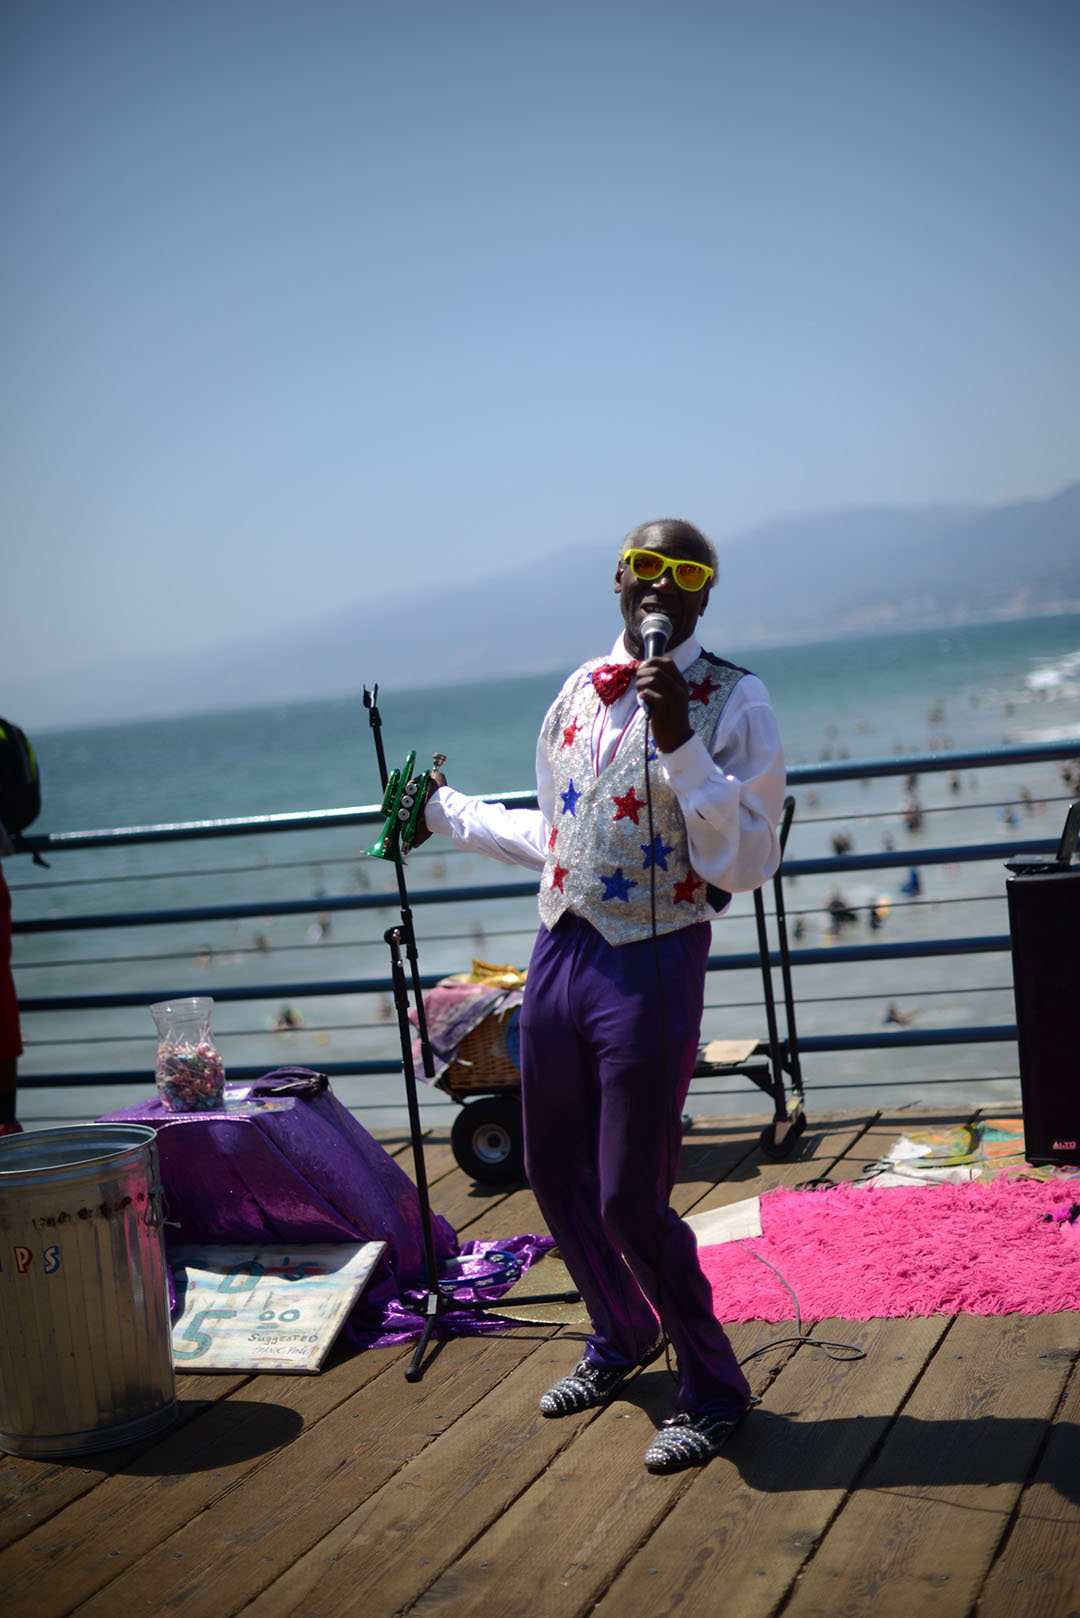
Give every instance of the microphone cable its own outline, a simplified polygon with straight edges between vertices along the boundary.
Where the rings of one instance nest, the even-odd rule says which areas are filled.
[[[791,1298],[795,1313],[795,1334],[774,1339],[761,1345],[737,1361],[740,1367],[770,1350],[784,1346],[809,1344],[821,1349],[827,1358],[842,1361],[853,1361],[866,1358],[866,1351],[855,1344],[816,1338],[803,1328],[798,1298],[793,1288],[779,1269],[751,1246],[748,1239],[742,1238],[738,1243],[756,1259],[774,1273]]]
[[[656,885],[657,853],[649,749],[655,745],[650,714],[642,702],[644,730],[644,783],[647,819],[649,858],[650,935],[652,944],[660,1041],[660,1081],[663,1095],[668,1104],[666,1122],[667,1149],[666,1168],[669,1184],[666,1190],[664,1216],[655,1271],[656,1304],[666,1368],[673,1381],[677,1381],[676,1370],[672,1363],[670,1338],[663,1320],[665,1254],[672,1215],[670,1197],[678,1167],[681,1139],[676,1140],[676,1116],[669,1102],[673,1097],[673,1083],[669,1059],[667,1009],[659,947],[656,907]],[[671,620],[664,614],[651,614],[643,618],[641,627],[646,657],[664,654],[673,631]],[[662,644],[655,649],[649,644],[653,633],[662,637]]]
[[[653,730],[647,711],[644,717],[644,801],[649,830],[649,919],[653,941],[653,963],[656,970],[656,1000],[661,1030],[661,1080],[665,1095],[669,1095],[672,1082],[667,1054],[667,1004],[664,997],[664,981],[656,922],[656,835],[653,823],[653,782],[649,768],[649,746],[654,743]],[[821,1350],[827,1359],[866,1359],[866,1350],[856,1344],[816,1337],[803,1330],[803,1318],[795,1289],[775,1265],[743,1238],[739,1245],[774,1274],[790,1297],[795,1314],[795,1335],[777,1337],[743,1355],[737,1363],[740,1368],[775,1348],[787,1348],[808,1343]],[[664,1254],[672,1211],[669,1192],[664,1212],[664,1228],[656,1264],[656,1298],[664,1350],[664,1364],[672,1382],[679,1382],[672,1359],[670,1339],[664,1324]],[[667,1116],[667,1160],[672,1166],[672,1177],[677,1169],[679,1142],[675,1141],[675,1111],[670,1107]]]
[[[664,1098],[671,1100],[673,1088],[668,1051],[667,1010],[659,948],[656,908],[656,847],[650,761],[650,747],[655,745],[649,713],[644,709],[644,782],[650,857],[650,931],[654,966],[660,1042],[660,1081]],[[677,1383],[677,1374],[672,1362],[670,1338],[663,1319],[664,1260],[671,1218],[670,1196],[677,1170],[680,1144],[676,1139],[674,1110],[668,1103],[666,1123],[667,1143],[667,1170],[671,1183],[666,1193],[664,1218],[655,1272],[657,1307],[666,1370]]]
[[[660,1074],[664,1096],[671,1096],[672,1085],[667,1036],[667,1010],[659,948],[656,909],[656,850],[649,748],[655,744],[649,713],[644,709],[644,781],[650,856],[650,932],[652,944],[661,1048]],[[750,1352],[736,1362],[741,1367],[770,1350],[788,1346],[810,1344],[820,1349],[829,1359],[851,1361],[866,1358],[866,1351],[851,1343],[815,1338],[803,1328],[798,1298],[793,1288],[777,1267],[742,1239],[739,1244],[763,1265],[772,1270],[792,1299],[795,1315],[795,1334],[773,1339]],[[678,1381],[676,1369],[672,1362],[670,1338],[663,1320],[664,1258],[672,1214],[669,1189],[655,1273],[656,1296],[665,1366],[673,1381]],[[681,1142],[676,1140],[676,1123],[674,1109],[669,1107],[667,1117],[667,1159],[674,1184]]]

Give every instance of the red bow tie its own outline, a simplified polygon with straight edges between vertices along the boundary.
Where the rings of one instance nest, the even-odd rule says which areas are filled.
[[[593,687],[599,699],[605,706],[609,706],[619,699],[629,687],[639,666],[638,661],[634,660],[628,662],[603,664],[594,669],[591,676]]]

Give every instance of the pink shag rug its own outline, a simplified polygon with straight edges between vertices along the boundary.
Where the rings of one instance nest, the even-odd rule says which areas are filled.
[[[793,1320],[793,1302],[777,1277],[748,1248],[775,1265],[795,1291],[803,1319],[818,1320],[834,1316],[856,1320],[963,1312],[975,1314],[1047,1313],[1080,1308],[1080,1217],[1070,1221],[1070,1211],[1080,1204],[1080,1181],[1001,1179],[987,1183],[878,1188],[842,1185],[818,1191],[769,1193],[761,1198],[762,1237],[700,1248],[700,1263],[712,1287],[717,1316],[722,1322]]]

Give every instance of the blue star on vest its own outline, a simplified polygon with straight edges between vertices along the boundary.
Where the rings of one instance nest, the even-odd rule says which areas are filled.
[[[610,875],[606,876],[601,874],[600,879],[604,887],[603,899],[606,901],[614,899],[628,900],[630,889],[638,885],[635,880],[626,878],[620,866]]]
[[[674,852],[674,847],[664,844],[661,834],[657,833],[654,838],[652,844],[640,845],[644,856],[642,869],[647,869],[654,864],[666,872],[667,868],[667,855]]]
[[[572,778],[568,781],[568,788],[560,794],[563,804],[563,812],[576,816],[576,805],[582,795],[581,791],[575,790]]]

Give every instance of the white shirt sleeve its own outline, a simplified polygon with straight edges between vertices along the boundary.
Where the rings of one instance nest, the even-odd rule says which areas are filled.
[[[731,893],[755,889],[776,872],[780,857],[777,827],[782,813],[786,781],[786,768],[776,722],[766,688],[756,676],[747,675],[737,684],[724,707],[708,748],[697,735],[669,754],[660,754],[660,765],[684,812],[693,869],[706,881]]]
[[[424,813],[430,831],[450,836],[455,845],[462,849],[486,855],[504,863],[520,865],[540,872],[545,862],[549,825],[541,811],[508,807],[502,803],[465,795],[448,786],[439,789],[428,802]]]

